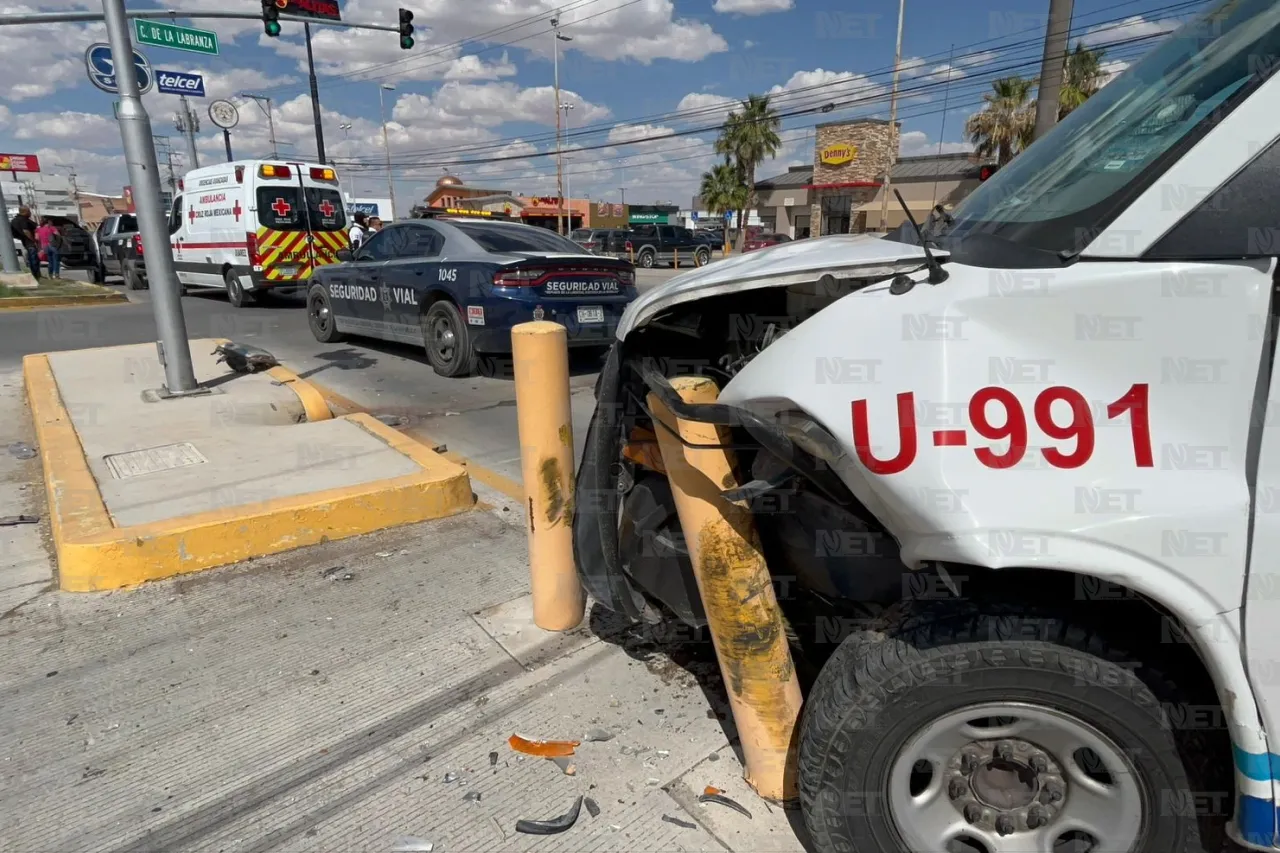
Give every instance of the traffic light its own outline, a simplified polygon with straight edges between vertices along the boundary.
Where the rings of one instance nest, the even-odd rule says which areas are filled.
[[[979,173],[979,181],[984,182],[994,175],[998,170],[1000,166],[992,164],[988,164],[981,167]]]
[[[411,49],[414,45],[414,40],[412,36],[414,29],[412,24],[413,14],[411,11],[401,8],[399,11],[399,25],[400,45],[401,49]]]
[[[281,31],[281,27],[279,21],[279,8],[275,0],[261,0],[262,10],[262,18],[264,25],[265,34],[269,37],[278,37]]]

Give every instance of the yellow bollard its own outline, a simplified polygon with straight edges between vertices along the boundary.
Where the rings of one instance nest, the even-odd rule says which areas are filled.
[[[667,472],[743,750],[746,781],[766,800],[787,801],[797,797],[796,770],[792,742],[803,700],[787,641],[781,613],[750,511],[724,499],[720,490],[735,481],[729,452],[719,449],[696,450],[684,446],[666,427],[655,425],[663,462]],[[675,428],[686,442],[703,445],[728,443],[730,432],[713,425],[676,420],[668,408],[652,393],[647,400],[654,417]],[[714,381],[704,377],[682,377],[672,383],[686,403],[713,403],[719,396]]]
[[[568,631],[578,626],[584,617],[585,594],[575,569],[572,548],[572,522],[574,506],[574,454],[570,408],[567,333],[564,325],[546,321],[522,323],[512,329],[514,378],[526,508],[534,622],[540,628],[550,631]]]
[[[673,261],[674,269],[679,270],[679,260],[678,249],[673,249]]]

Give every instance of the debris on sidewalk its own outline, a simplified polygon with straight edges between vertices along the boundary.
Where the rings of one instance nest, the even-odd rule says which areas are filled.
[[[452,771],[448,771],[444,776],[442,780],[444,784],[452,784],[458,780],[458,774]]]
[[[703,794],[698,797],[699,803],[712,803],[724,806],[733,810],[741,814],[749,819],[754,819],[749,810],[734,800],[725,795],[722,790],[708,785],[704,790]]]
[[[599,816],[601,811],[595,800],[587,796],[584,800],[584,804],[588,812],[593,819]]]
[[[475,791],[471,791],[466,793],[463,797],[464,801],[473,802],[480,802],[482,798],[481,792]]]
[[[380,551],[375,553],[374,557],[375,556],[379,558],[387,558],[392,556],[392,552],[388,551]]]
[[[434,848],[434,844],[426,839],[411,837],[400,838],[392,849],[393,853],[430,853]]]
[[[490,752],[488,758],[490,767],[495,767],[499,759],[499,755],[496,751],[494,752]]]
[[[515,827],[517,832],[525,834],[544,835],[557,834],[565,831],[572,827],[578,818],[584,801],[584,796],[578,796],[572,808],[566,813],[555,818],[544,820],[534,820],[522,819],[518,820]]]
[[[588,742],[607,742],[615,737],[614,733],[601,728],[594,728],[587,731],[583,739]]]
[[[382,423],[391,427],[398,427],[404,425],[408,420],[402,416],[391,414],[379,414],[374,417]]]
[[[8,446],[8,452],[13,456],[19,459],[30,459],[36,456],[36,450],[30,445],[24,442],[14,442]]]
[[[24,524],[35,524],[39,522],[40,516],[22,515],[15,516],[8,516],[0,517],[0,526],[12,526]]]
[[[321,572],[321,577],[327,580],[348,581],[354,579],[354,573],[349,570],[344,566],[339,565],[326,569]]]
[[[508,740],[509,746],[515,751],[533,756],[548,758],[572,756],[580,741],[533,740],[514,733]]]
[[[280,362],[271,353],[261,348],[250,345],[233,342],[217,345],[213,353],[220,356],[216,363],[226,363],[231,370],[238,373],[255,373],[278,366]]]
[[[559,756],[552,756],[549,760],[556,764],[559,769],[567,776],[574,776],[576,773],[576,766],[567,757]]]
[[[696,824],[665,814],[663,814],[661,820],[668,823],[688,829],[695,829],[697,828]]]
[[[498,834],[501,841],[505,842],[507,838],[507,834],[502,828],[499,822],[491,814],[488,818],[491,824],[495,829]]]

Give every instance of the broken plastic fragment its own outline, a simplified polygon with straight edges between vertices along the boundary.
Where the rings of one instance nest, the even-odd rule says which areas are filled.
[[[490,752],[488,757],[489,759],[489,764],[491,767],[496,766],[500,755],[496,752]]]
[[[573,756],[576,747],[580,745],[580,741],[549,741],[529,739],[514,733],[508,740],[509,745],[513,750],[529,755],[547,758]]]
[[[696,824],[673,817],[669,815],[663,814],[661,818],[662,821],[688,829],[697,829]]]
[[[450,771],[445,774],[442,781],[446,784],[450,784],[458,780],[458,775],[454,772]]]
[[[561,771],[566,775],[571,776],[575,775],[576,771],[575,765],[570,761],[568,757],[556,756],[549,759],[558,766]]]
[[[16,442],[9,445],[8,450],[11,455],[19,459],[30,459],[36,457],[36,450],[29,445],[23,442]]]
[[[464,801],[475,802],[479,802],[483,795],[477,791],[470,791],[463,796]]]
[[[593,728],[585,733],[584,740],[588,742],[607,742],[615,737],[614,733],[601,728]]]
[[[392,552],[388,551],[375,552],[375,556],[381,558],[386,558],[392,556]]]
[[[591,797],[586,797],[584,800],[584,804],[591,817],[594,818],[598,817],[600,813],[600,809],[597,803]]]
[[[517,832],[525,834],[546,835],[561,833],[571,828],[579,817],[584,798],[579,796],[570,810],[561,816],[547,820],[532,820],[522,819],[517,821],[515,828]]]
[[[426,839],[411,837],[405,837],[398,840],[392,849],[393,853],[430,853],[434,848],[434,844]]]
[[[321,577],[328,580],[336,580],[347,581],[353,579],[354,575],[344,566],[334,566],[321,572]]]
[[[701,803],[713,803],[721,805],[731,809],[741,814],[749,819],[752,819],[752,814],[745,807],[723,794],[719,789],[708,786],[697,800]]]

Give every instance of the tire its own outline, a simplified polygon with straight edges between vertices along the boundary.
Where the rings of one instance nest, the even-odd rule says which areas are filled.
[[[316,340],[326,343],[335,343],[343,340],[344,336],[336,330],[336,324],[326,290],[320,285],[315,285],[310,289],[307,299],[308,321],[311,330]]]
[[[431,304],[422,317],[424,344],[428,361],[438,375],[451,378],[466,376],[474,372],[476,357],[473,349],[469,330],[458,308],[450,300],[442,299]]]
[[[655,253],[651,251],[641,251],[637,258],[637,265],[643,268],[652,268],[655,264]]]
[[[1097,849],[1128,849],[1138,853],[1184,853],[1220,848],[1202,844],[1194,807],[1170,808],[1169,803],[1191,803],[1232,790],[1230,772],[1217,781],[1186,767],[1211,754],[1214,732],[1205,729],[1172,731],[1165,708],[1188,701],[1163,674],[1111,647],[1103,638],[1052,614],[1028,614],[1028,607],[948,601],[915,605],[871,630],[858,630],[844,640],[823,669],[806,701],[800,736],[798,776],[803,817],[818,853],[903,853],[943,849],[946,843],[929,835],[927,815],[959,823],[972,842],[990,830],[999,812],[976,799],[998,788],[1018,795],[1012,811],[1018,835],[1002,840],[1029,849],[1036,843],[1026,819],[1037,807],[1049,823],[1034,832],[1061,834],[1059,815],[1042,809],[1055,798],[1066,816],[1089,802],[1088,787],[1075,776],[1128,762],[1128,773],[1111,775],[1111,789],[1118,794],[1119,827]],[[949,720],[1014,718],[1035,725],[1038,714],[1041,722],[1020,742],[1011,728],[986,735],[971,728],[932,756],[951,756],[950,762],[932,762],[929,806],[912,802],[913,783],[925,776],[911,772],[919,738]],[[1061,744],[1096,743],[1100,750],[1083,763],[1070,745],[1064,757],[1036,744],[1053,742],[1052,730],[1067,731],[1068,722],[1087,734],[1059,736]],[[1005,743],[1023,776],[994,783],[997,773],[983,774]],[[976,830],[962,807],[971,804],[981,813]],[[1229,767],[1225,737],[1215,763]],[[962,772],[963,761],[977,762],[977,770]],[[1047,759],[1039,773],[1030,764]]]
[[[123,276],[128,290],[135,291],[142,290],[145,286],[135,266],[129,264],[125,269]]]
[[[256,301],[254,295],[245,290],[233,270],[228,270],[224,275],[224,281],[229,303],[234,307],[239,308],[251,305]]]
[[[705,266],[710,260],[710,250],[705,248],[696,249],[694,256],[695,262],[695,266],[700,267]]]

